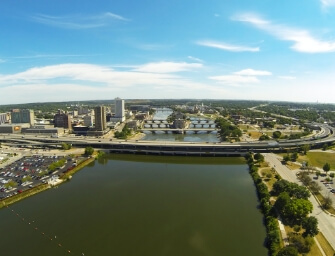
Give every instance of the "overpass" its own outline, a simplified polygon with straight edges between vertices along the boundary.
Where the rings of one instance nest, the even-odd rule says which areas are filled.
[[[85,147],[89,146],[109,152],[114,153],[150,154],[165,155],[183,155],[214,156],[231,156],[244,155],[248,152],[258,152],[263,153],[268,152],[285,153],[289,151],[294,151],[307,144],[313,149],[320,148],[325,144],[335,142],[335,129],[326,125],[319,125],[322,131],[318,137],[312,137],[295,140],[263,141],[230,143],[224,142],[205,143],[191,142],[150,141],[114,140],[100,138],[72,137],[67,137],[53,138],[47,137],[25,136],[24,141],[20,136],[14,135],[0,136],[0,142],[12,143],[16,142],[16,146],[28,146],[53,147],[58,146],[62,143],[69,143],[76,147]]]

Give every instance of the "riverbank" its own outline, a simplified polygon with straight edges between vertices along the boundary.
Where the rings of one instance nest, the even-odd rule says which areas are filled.
[[[61,177],[60,175],[60,179],[64,181],[67,180],[71,179],[74,174],[79,171],[84,167],[91,163],[91,162],[95,161],[96,157],[97,157],[98,153],[95,152],[91,157],[83,161],[76,166],[72,169],[68,171],[66,171]]]
[[[19,194],[17,194],[8,198],[1,200],[0,205],[0,209],[14,203],[41,192],[50,188],[52,187],[48,184],[42,184],[38,186],[25,191]]]
[[[53,187],[57,183],[51,184],[54,181],[50,181],[50,182],[46,184],[42,184],[24,191],[22,191],[22,192],[7,198],[1,200],[0,203],[0,209],[14,203],[22,200],[26,198],[41,192]],[[64,181],[71,179],[72,175],[73,175],[80,170],[95,160],[98,154],[99,153],[95,153],[91,158],[86,159],[80,163],[72,169],[60,176],[59,181],[57,185],[64,183]]]

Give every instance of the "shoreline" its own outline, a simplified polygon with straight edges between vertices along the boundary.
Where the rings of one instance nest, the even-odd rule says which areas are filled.
[[[73,175],[79,171],[92,162],[96,160],[97,156],[96,152],[93,156],[85,160],[71,170],[65,173],[61,176],[59,178],[60,182],[56,185],[46,184],[41,184],[35,187],[22,192],[22,193],[11,196],[11,197],[0,200],[0,209],[1,209],[12,204],[20,201],[24,199],[39,193],[51,188],[58,186],[71,179]]]

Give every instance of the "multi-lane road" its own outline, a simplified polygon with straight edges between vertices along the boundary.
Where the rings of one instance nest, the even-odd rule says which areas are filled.
[[[212,153],[218,155],[228,153],[242,154],[249,151],[260,152],[265,152],[269,151],[276,152],[286,152],[287,149],[298,148],[304,145],[309,144],[313,148],[320,148],[326,143],[330,143],[335,141],[335,130],[334,128],[324,124],[319,124],[320,130],[315,136],[296,140],[261,141],[228,143],[226,142],[197,142],[151,141],[123,140],[119,140],[100,137],[70,136],[62,136],[58,138],[53,138],[47,135],[20,135],[12,134],[0,135],[0,142],[9,143],[7,144],[15,143],[19,145],[25,145],[29,144],[37,146],[51,146],[65,142],[77,147],[84,147],[91,146],[95,148],[102,148],[116,151],[131,152],[169,152],[170,155],[172,151],[182,153],[180,152],[198,153]]]

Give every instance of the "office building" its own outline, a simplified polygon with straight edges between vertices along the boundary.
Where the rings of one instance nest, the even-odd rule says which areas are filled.
[[[13,109],[11,113],[11,123],[14,124],[25,123],[29,123],[32,127],[34,124],[34,112],[33,110],[25,109],[19,110],[21,109]]]
[[[94,108],[95,116],[95,130],[100,131],[105,131],[107,127],[106,122],[106,110],[104,106],[98,106]]]
[[[8,121],[7,117],[8,117],[7,113],[0,113],[0,124],[3,124],[7,122]]]
[[[71,119],[69,115],[65,113],[61,110],[58,110],[58,112],[54,117],[54,127],[61,127],[65,129],[71,130],[72,128],[71,123]]]
[[[115,101],[115,118],[117,119],[121,122],[125,121],[125,115],[124,100],[120,99],[121,98],[116,98]]]
[[[87,116],[84,116],[83,120],[84,122],[84,126],[90,127],[93,126],[93,122],[94,120],[93,116],[89,115],[85,115]]]

